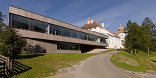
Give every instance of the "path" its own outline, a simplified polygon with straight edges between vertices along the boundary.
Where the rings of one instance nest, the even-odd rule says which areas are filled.
[[[86,53],[100,53],[101,52],[111,50],[109,49],[94,49],[88,52]]]
[[[51,76],[47,78],[137,78],[139,77],[135,77],[131,74],[127,72],[122,69],[115,66],[110,62],[110,58],[114,52],[110,52],[106,53],[94,56],[86,60],[85,62],[80,69],[76,70],[77,71],[70,72],[59,74],[55,76]]]

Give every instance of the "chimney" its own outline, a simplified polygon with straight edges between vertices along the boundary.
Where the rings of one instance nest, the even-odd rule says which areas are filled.
[[[102,27],[104,27],[104,23],[102,23]]]
[[[91,24],[91,21],[89,17],[87,23],[87,24]]]
[[[93,22],[93,20],[91,20],[91,25]]]

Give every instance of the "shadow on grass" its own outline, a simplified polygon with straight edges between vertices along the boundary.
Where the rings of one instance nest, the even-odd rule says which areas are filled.
[[[32,69],[32,67],[25,65],[17,61],[13,61],[13,75],[17,75],[27,71],[31,69]],[[43,54],[23,54],[19,55],[16,59],[26,59],[33,58],[45,55]]]
[[[24,72],[29,70],[33,68],[28,66],[27,66],[23,64],[16,61],[14,61],[13,64],[13,68],[14,72],[13,70],[13,75],[17,75]]]
[[[151,60],[151,61],[156,63],[156,60]]]
[[[16,58],[19,59],[25,59],[32,58],[40,56],[43,56],[45,54],[22,54],[24,55],[20,55]]]

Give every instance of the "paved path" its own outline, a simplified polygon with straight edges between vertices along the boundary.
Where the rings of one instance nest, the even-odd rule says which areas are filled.
[[[122,69],[115,66],[110,62],[110,58],[113,53],[116,53],[114,52],[110,52],[102,54],[94,56],[93,56],[86,60],[80,69],[76,70],[77,71],[70,72],[59,74],[55,76],[51,76],[47,78],[137,78],[139,77],[135,77],[131,74],[123,70]]]
[[[100,53],[101,52],[111,50],[109,49],[95,49],[86,53]]]

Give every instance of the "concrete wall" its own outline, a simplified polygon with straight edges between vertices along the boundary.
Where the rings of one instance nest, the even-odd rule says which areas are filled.
[[[26,39],[28,44],[26,46],[23,51],[23,53],[81,53],[81,50],[57,50],[57,44],[53,43],[53,41],[46,42],[41,40],[27,39]]]
[[[28,44],[26,46],[24,49],[24,53],[57,53],[57,45],[52,43],[44,42],[40,40],[28,39],[26,39]]]

